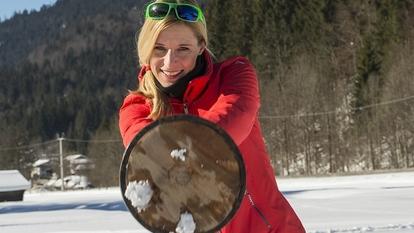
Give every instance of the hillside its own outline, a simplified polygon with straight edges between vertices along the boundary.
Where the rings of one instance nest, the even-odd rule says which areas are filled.
[[[0,24],[0,90],[0,128],[0,145],[17,146],[54,139],[57,134],[64,133],[66,137],[81,139],[91,139],[99,127],[104,128],[114,124],[119,106],[128,89],[134,88],[137,69],[134,38],[137,29],[142,22],[142,11],[143,1],[120,1],[98,0],[94,1],[66,0],[58,1],[53,7],[43,7],[40,12],[22,13]],[[4,168],[15,167],[18,161],[20,170],[26,170],[32,160],[41,153],[56,153],[56,148],[41,147],[34,150],[16,150],[0,152],[7,162],[0,165]],[[66,144],[68,150],[86,153],[87,144],[83,143]],[[120,138],[115,130],[109,137]]]

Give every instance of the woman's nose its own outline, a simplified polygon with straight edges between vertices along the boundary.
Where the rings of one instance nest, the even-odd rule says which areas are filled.
[[[164,65],[169,66],[175,63],[176,62],[176,58],[177,58],[173,50],[171,49],[169,49],[165,55],[164,58]]]

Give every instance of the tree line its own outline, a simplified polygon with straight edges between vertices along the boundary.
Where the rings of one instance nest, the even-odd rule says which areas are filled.
[[[229,1],[225,3],[217,0],[210,1],[207,10],[213,49],[218,57],[223,58],[235,54],[242,54],[248,57],[256,66],[260,80],[262,97],[261,120],[273,164],[278,174],[289,175],[307,175],[365,171],[369,170],[409,168],[414,166],[413,119],[414,86],[412,62],[414,58],[411,54],[413,47],[413,30],[411,26],[414,14],[413,1],[380,0],[376,1],[339,1],[333,0],[319,1],[291,0],[267,1]]]

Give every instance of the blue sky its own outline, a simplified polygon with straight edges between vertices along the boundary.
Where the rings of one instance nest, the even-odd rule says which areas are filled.
[[[23,11],[25,8],[29,11],[33,9],[38,10],[40,9],[42,5],[49,5],[53,4],[57,1],[55,0],[0,0],[0,15],[1,21],[3,21],[13,16],[14,12]]]

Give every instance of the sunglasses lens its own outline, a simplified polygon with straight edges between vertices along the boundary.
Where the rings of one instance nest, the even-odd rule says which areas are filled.
[[[169,6],[168,4],[156,3],[151,5],[150,5],[148,9],[148,13],[150,17],[158,18],[163,17],[164,17],[168,14],[169,10]]]
[[[195,8],[191,6],[185,5],[178,5],[176,9],[177,11],[178,17],[179,17],[184,20],[191,21],[197,21],[198,17],[198,10]]]

